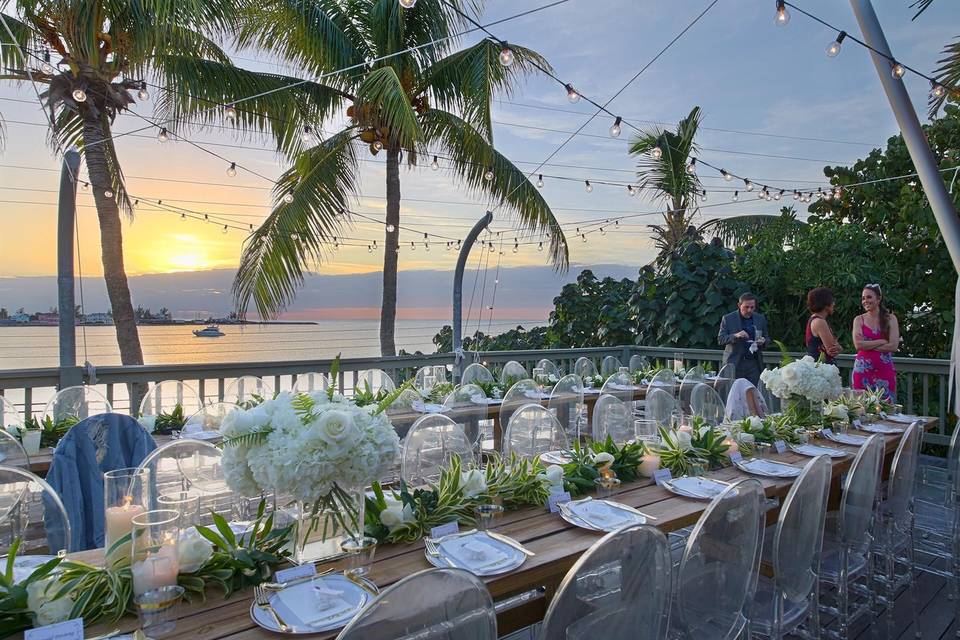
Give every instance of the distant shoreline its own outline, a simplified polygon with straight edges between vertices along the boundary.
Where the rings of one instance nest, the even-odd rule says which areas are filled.
[[[228,326],[247,325],[318,325],[316,321],[297,320],[257,321],[217,320],[172,320],[170,321],[158,321],[138,322],[136,326],[197,326],[220,325]],[[5,320],[0,320],[0,327],[57,327],[59,323],[44,321],[16,322]],[[115,326],[112,324],[95,322],[91,323],[77,322],[75,326]]]

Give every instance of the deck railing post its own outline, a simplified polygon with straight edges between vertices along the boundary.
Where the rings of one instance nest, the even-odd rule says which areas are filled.
[[[58,280],[58,304],[60,389],[83,383],[83,371],[76,366],[76,324],[74,282],[74,236],[76,209],[76,189],[80,160],[79,152],[74,148],[69,148],[64,155],[62,164],[58,211],[58,244],[57,248]]]

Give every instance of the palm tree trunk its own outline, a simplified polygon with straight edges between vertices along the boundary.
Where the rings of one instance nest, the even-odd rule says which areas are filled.
[[[386,165],[386,215],[381,314],[380,325],[381,356],[396,356],[395,333],[399,237],[400,205],[401,200],[399,170],[400,148],[392,143],[387,150]],[[392,224],[393,231],[388,230]]]
[[[104,277],[110,302],[122,365],[143,365],[143,356],[124,264],[121,219],[118,205],[114,197],[107,197],[104,192],[112,183],[104,142],[105,136],[101,123],[97,118],[86,116],[84,120],[83,129],[86,162],[98,215],[100,231],[101,253]],[[136,411],[143,393],[142,384],[132,384],[129,389],[132,412]]]

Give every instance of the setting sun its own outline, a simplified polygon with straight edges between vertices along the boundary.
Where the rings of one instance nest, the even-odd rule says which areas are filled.
[[[174,271],[191,271],[208,268],[211,266],[208,260],[198,253],[194,252],[183,253],[172,255],[167,257],[167,270]]]

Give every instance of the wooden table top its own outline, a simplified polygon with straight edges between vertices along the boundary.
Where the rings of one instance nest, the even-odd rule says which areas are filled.
[[[603,534],[578,528],[542,508],[532,507],[506,513],[497,531],[517,540],[536,553],[517,569],[505,575],[483,578],[495,601],[545,585],[549,599],[565,574],[582,554],[598,541]],[[249,610],[253,595],[250,589],[225,599],[217,592],[207,594],[207,601],[182,604],[176,630],[170,638],[214,640],[219,639],[239,640],[276,638],[277,634],[261,629],[250,619]],[[675,495],[647,480],[623,486],[614,499],[640,509],[657,520],[651,522],[665,533],[694,524],[709,503]],[[371,577],[382,589],[413,573],[430,568],[421,542],[381,546],[377,551]],[[543,617],[547,600],[541,599],[500,615],[498,621],[502,634]],[[87,629],[87,635],[106,633],[117,628],[128,633],[137,628],[136,618],[128,616],[118,623],[102,623]],[[792,480],[757,477],[763,485],[767,496],[782,498],[789,490]],[[834,500],[841,476],[849,469],[854,457],[832,460]],[[729,467],[707,475],[724,480],[737,480],[749,476],[735,468]],[[784,462],[803,464],[811,459],[789,451],[770,457]],[[899,435],[884,435],[887,468],[899,440]],[[94,562],[102,558],[102,549],[73,555],[78,559]],[[858,448],[827,441],[826,444],[856,453]],[[925,418],[925,429],[934,428],[937,418]],[[335,638],[336,631],[312,636],[318,638]],[[317,568],[338,567],[337,562]]]

